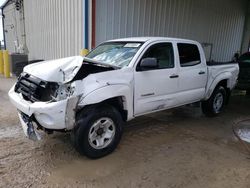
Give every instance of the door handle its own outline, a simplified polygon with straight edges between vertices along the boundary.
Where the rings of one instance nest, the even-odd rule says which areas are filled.
[[[178,78],[180,76],[178,75],[174,74],[169,77],[171,78]]]
[[[198,74],[200,75],[205,74],[205,71],[200,71]]]

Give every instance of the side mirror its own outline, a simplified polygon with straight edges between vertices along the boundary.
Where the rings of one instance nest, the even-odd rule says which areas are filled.
[[[157,69],[158,67],[158,62],[156,58],[145,58],[141,60],[140,65],[138,68],[140,69],[138,70],[144,71],[153,69]]]

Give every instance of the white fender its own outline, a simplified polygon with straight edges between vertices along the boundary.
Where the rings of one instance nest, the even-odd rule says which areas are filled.
[[[227,72],[220,73],[220,74],[213,79],[210,79],[213,81],[209,84],[211,85],[208,85],[206,94],[205,99],[205,100],[209,98],[212,94],[214,90],[220,81],[221,82],[223,80],[227,80],[227,87],[231,89],[232,89],[231,83],[232,81],[232,73],[227,71]]]
[[[92,104],[96,104],[111,98],[118,97],[123,97],[123,105],[125,110],[127,110],[128,114],[128,120],[132,119],[133,117],[133,99],[132,92],[130,91],[134,91],[127,85],[123,84],[119,84],[115,85],[108,85],[97,89],[91,92],[87,95],[85,97],[81,98],[79,103],[78,106],[84,106]]]

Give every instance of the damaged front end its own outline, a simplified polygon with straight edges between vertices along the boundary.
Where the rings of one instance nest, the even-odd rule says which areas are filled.
[[[48,133],[55,131],[69,131],[73,129],[75,125],[75,117],[79,101],[84,92],[84,87],[77,87],[77,82],[82,80],[90,74],[97,73],[110,70],[114,70],[114,68],[105,66],[103,65],[99,66],[94,63],[85,62],[81,56],[81,58],[77,57],[74,62],[70,63],[72,66],[64,64],[67,62],[64,58],[60,64],[60,60],[58,66],[52,66],[52,70],[50,70],[50,64],[40,63],[36,66],[28,67],[25,68],[23,73],[19,77],[17,83],[13,86],[9,92],[9,96],[12,103],[17,107],[19,118],[26,136],[33,140],[40,140],[41,138],[37,130],[42,130]],[[47,66],[48,71],[44,71]],[[81,66],[79,63],[81,59]],[[34,125],[37,125],[35,129]]]
[[[74,127],[75,121],[75,113],[79,99],[80,95],[74,94],[75,88],[70,85],[72,84],[63,84],[52,82],[44,81],[31,75],[26,73],[22,73],[14,87],[9,91],[10,101],[16,106],[18,110],[18,115],[24,132],[27,137],[33,140],[40,140],[41,136],[37,130],[43,130],[44,132],[51,133],[54,131],[66,131],[70,130]],[[33,126],[36,125],[36,128]]]
[[[62,129],[69,129],[73,127],[74,122],[67,121],[67,119],[74,119],[65,117],[65,126],[58,126],[52,127],[53,124],[60,121],[52,121],[58,118],[52,116],[57,116],[57,114],[68,114],[73,115],[73,113],[69,113],[70,110],[74,112],[79,98],[79,95],[75,93],[75,87],[72,86],[71,83],[63,84],[52,82],[43,81],[42,79],[35,77],[27,73],[22,73],[19,78],[13,89],[13,91],[9,93],[12,99],[18,97],[22,99],[22,101],[29,104],[29,108],[27,109],[31,112],[26,113],[19,109],[22,113],[22,118],[28,125],[27,120],[28,118],[23,115],[28,115],[29,117],[33,116],[33,118],[29,118],[29,122],[34,121],[38,124],[40,128],[44,127],[47,129],[58,129],[59,127]],[[45,113],[40,111],[44,111],[47,107],[51,106],[51,103],[54,108],[48,111],[54,111],[54,113],[50,114]],[[16,93],[16,96],[12,95]],[[55,107],[58,107],[57,111]]]

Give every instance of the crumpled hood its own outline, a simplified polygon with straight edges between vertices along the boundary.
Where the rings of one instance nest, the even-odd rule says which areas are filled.
[[[65,83],[71,81],[77,73],[81,67],[83,63],[84,58],[81,56],[75,56],[73,57],[69,57],[61,59],[46,61],[41,62],[32,64],[29,65],[24,68],[24,72],[25,72],[32,75],[45,81]]]

